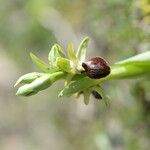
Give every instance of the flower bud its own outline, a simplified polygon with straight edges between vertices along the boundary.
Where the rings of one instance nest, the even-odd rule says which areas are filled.
[[[45,89],[51,85],[52,84],[51,77],[53,75],[48,74],[46,75],[45,75],[34,80],[32,83],[28,84],[25,85],[19,88],[16,94],[17,95],[28,96],[33,95],[40,91]]]

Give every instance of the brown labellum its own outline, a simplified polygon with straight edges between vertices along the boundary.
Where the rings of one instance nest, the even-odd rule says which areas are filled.
[[[87,76],[93,79],[98,79],[102,78],[106,76],[110,73],[110,68],[108,64],[103,58],[99,57],[94,57],[89,60],[90,61],[84,62],[82,64],[82,66],[85,70],[85,74],[86,72]]]

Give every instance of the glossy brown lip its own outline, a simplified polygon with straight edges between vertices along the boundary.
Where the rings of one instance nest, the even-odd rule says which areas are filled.
[[[99,79],[104,77],[110,74],[110,68],[108,64],[103,58],[99,57],[94,57],[89,60],[90,61],[84,62],[82,63],[82,67],[84,68],[87,75],[89,77],[93,79]]]

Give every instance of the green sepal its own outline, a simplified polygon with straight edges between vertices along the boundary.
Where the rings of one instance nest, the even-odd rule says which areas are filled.
[[[49,53],[48,58],[49,62],[52,67],[55,67],[57,65],[55,63],[57,58],[60,57],[65,57],[65,53],[64,55],[62,48],[57,44],[53,45]]]
[[[39,68],[43,71],[43,72],[48,73],[52,71],[49,65],[47,64],[39,58],[32,53],[30,53],[30,56],[32,60],[37,66]]]
[[[43,74],[44,76],[44,73],[32,72],[33,73],[29,73],[22,76],[18,79],[14,86],[14,87],[20,84],[25,84],[30,83],[34,80],[42,76]]]
[[[72,62],[68,59],[60,57],[59,56],[56,60],[56,66],[62,71],[69,73],[73,73],[73,71]]]
[[[84,62],[86,57],[86,49],[88,44],[89,38],[87,37],[86,36],[80,44],[76,55],[76,56],[80,62]]]

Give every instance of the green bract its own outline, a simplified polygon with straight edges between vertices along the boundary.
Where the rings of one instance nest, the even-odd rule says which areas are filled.
[[[63,90],[59,93],[59,97],[66,96],[71,96],[74,94],[80,96],[82,93],[84,97],[84,103],[87,105],[89,101],[92,91],[95,91],[101,95],[106,105],[107,103],[107,97],[104,91],[100,85],[103,82],[109,80],[116,79],[133,78],[145,75],[146,76],[150,76],[150,52],[146,52],[127,59],[116,63],[114,66],[111,66],[111,72],[108,76],[98,79],[92,79],[86,76],[84,72],[84,68],[82,66],[82,62],[84,62],[86,58],[86,48],[89,40],[87,36],[80,44],[76,54],[75,53],[73,44],[68,44],[68,49],[67,56],[62,49],[58,44],[54,44],[51,49],[49,53],[48,58],[49,63],[48,64],[44,62],[35,55],[31,53],[30,54],[32,61],[36,64],[39,69],[43,71],[42,73],[34,72],[26,74],[19,78],[16,83],[15,86],[22,84],[25,84],[19,88],[16,95],[26,96],[30,96],[35,94],[42,90],[46,89],[50,86],[56,81],[61,79],[65,79],[65,84]]]

